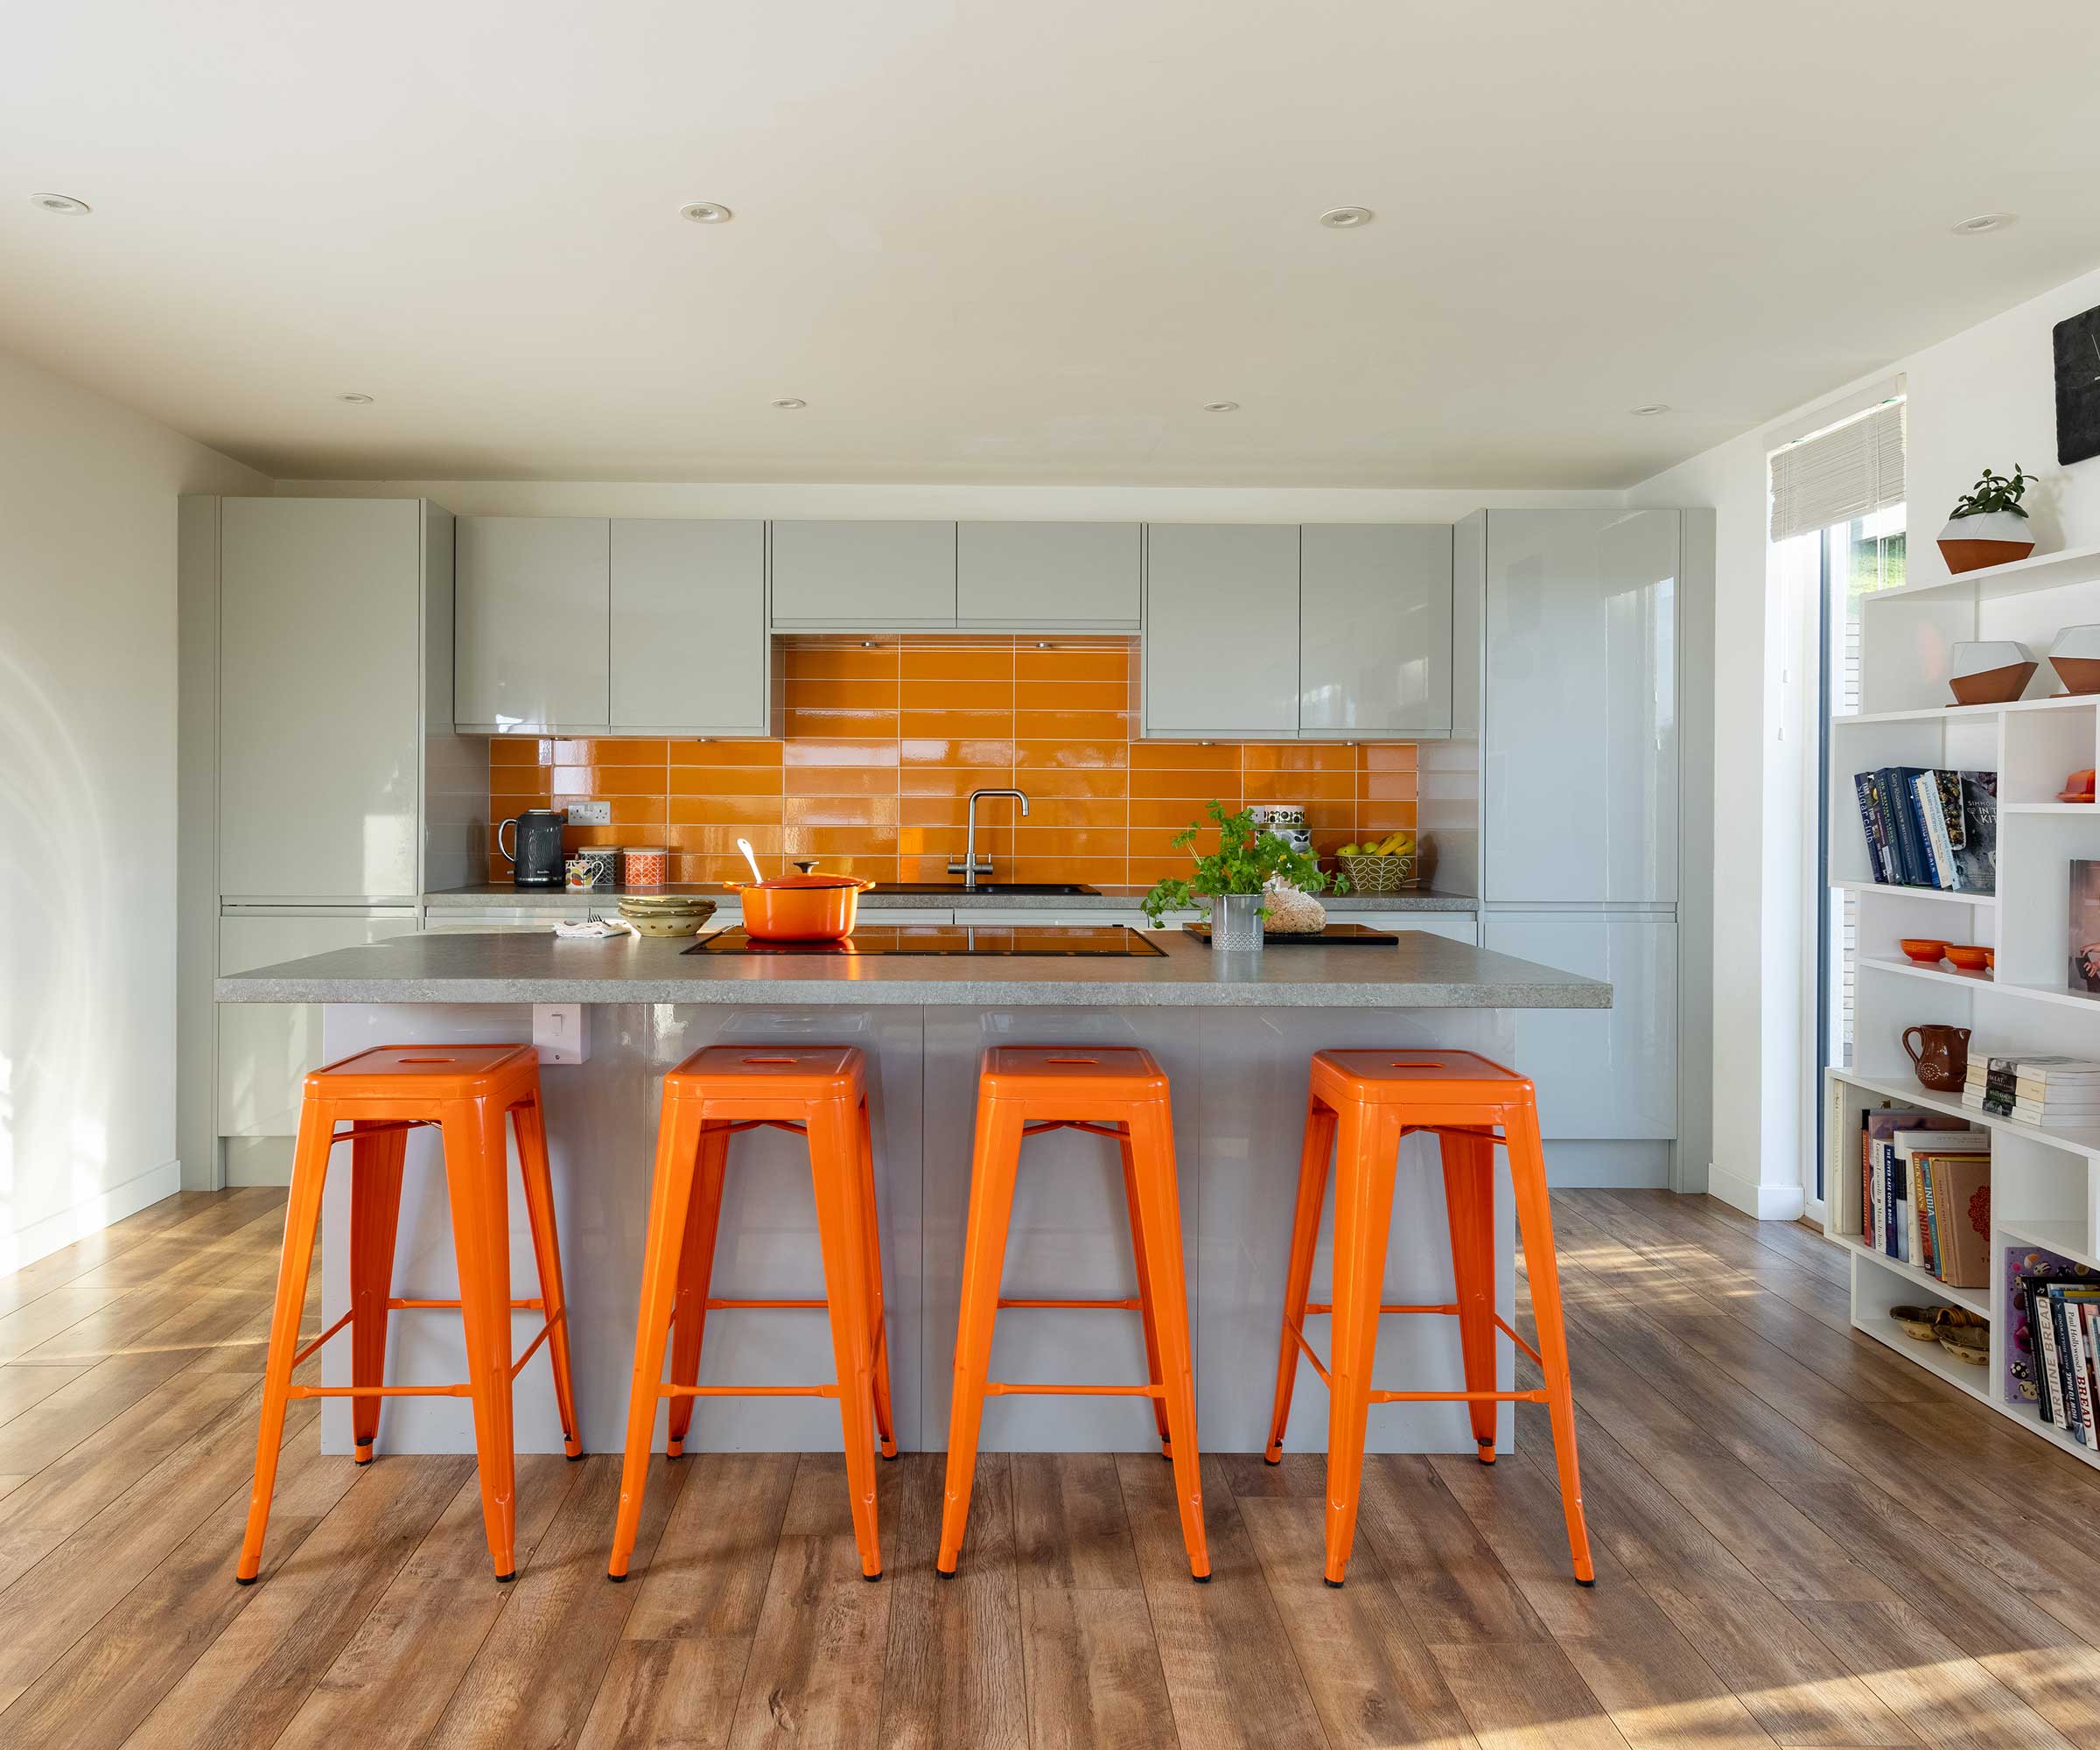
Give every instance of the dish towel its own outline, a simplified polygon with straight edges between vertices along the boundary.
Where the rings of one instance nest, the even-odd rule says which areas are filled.
[[[632,924],[618,918],[602,918],[584,920],[559,920],[553,925],[553,933],[557,938],[570,940],[603,940],[626,934],[639,936],[640,933]]]

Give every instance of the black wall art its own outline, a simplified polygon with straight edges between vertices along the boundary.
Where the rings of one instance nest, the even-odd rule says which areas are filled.
[[[2059,464],[2067,465],[2100,455],[2100,306],[2058,323],[2053,331]]]

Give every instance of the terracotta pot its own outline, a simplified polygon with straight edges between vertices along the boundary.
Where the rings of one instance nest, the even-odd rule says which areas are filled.
[[[2011,664],[1951,678],[1949,683],[1957,703],[1966,705],[2005,704],[2018,700],[2040,665],[2031,661]]]
[[[858,894],[875,884],[859,878],[813,874],[783,878],[759,885],[739,886],[744,927],[750,939],[770,941],[824,941],[842,939],[850,934],[856,922]]]
[[[1900,1038],[1903,1047],[1914,1064],[1914,1072],[1921,1085],[1935,1091],[1957,1093],[1965,1084],[1970,1029],[1936,1024],[1907,1028]],[[1919,1040],[1917,1046],[1911,1044],[1914,1034]]]
[[[1999,511],[1951,519],[1936,541],[1950,572],[1957,574],[2026,558],[2036,545],[2027,518],[2012,512]]]

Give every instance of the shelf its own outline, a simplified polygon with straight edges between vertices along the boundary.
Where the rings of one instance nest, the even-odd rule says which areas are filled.
[[[2020,990],[2024,987],[1998,985],[1988,971],[1971,973],[1936,965],[1926,966],[1908,960],[1874,956],[1858,956],[1858,967],[1892,974],[1972,988]]]
[[[1826,1073],[1833,1079],[1879,1096],[1964,1120],[1970,1127],[2004,1132],[2090,1159],[2100,1160],[2100,1127],[2078,1130],[2049,1130],[1966,1107],[1959,1100],[1930,1092],[1914,1084],[1869,1077],[1848,1069],[1830,1068]]]
[[[1973,590],[1977,598],[1986,600],[2100,579],[2100,546],[2090,546],[2033,556],[2024,560],[1889,590],[1866,592],[1860,599],[1868,603],[1894,599],[1940,598],[1958,600]]]
[[[1995,907],[1998,902],[1997,894],[1947,890],[1868,880],[1842,880],[1831,884],[1837,888],[1856,894],[1866,893]]]
[[[1971,1396],[1988,1402],[1992,1397],[1989,1386],[1996,1376],[1993,1367],[1978,1367],[1957,1361],[1937,1344],[1911,1339],[1886,1317],[1878,1323],[1860,1319],[1855,1312],[1852,1327]],[[1864,1254],[1883,1263],[1890,1262],[1872,1254]]]
[[[1911,1281],[1925,1294],[1966,1308],[1988,1319],[1992,1312],[1989,1290],[1957,1287],[1943,1283],[1919,1267],[1893,1258],[1869,1247],[1860,1238],[1826,1230],[1826,1236],[1834,1243],[1855,1254],[1878,1268]],[[1906,1343],[1914,1340],[1905,1337]]]
[[[2094,706],[2100,702],[2100,694],[2063,694],[1996,704],[1975,705],[1944,704],[1898,710],[1837,715],[1829,719],[1833,729],[1853,724],[1882,724],[1908,722],[1954,722],[1984,719],[2007,713],[2026,713]]]
[[[2082,1223],[2070,1221],[2026,1220],[2006,1221],[2001,1218],[1995,1224],[2000,1242],[2009,1240],[2045,1249],[2074,1262],[2100,1269],[2100,1256],[2092,1250]]]
[[[2008,815],[2070,816],[2083,815],[2100,819],[2100,814],[2093,802],[2071,802],[2009,803],[2001,802],[1998,807],[2000,816]]]

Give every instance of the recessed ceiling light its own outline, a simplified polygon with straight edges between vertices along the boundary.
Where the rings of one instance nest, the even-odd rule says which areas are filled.
[[[43,210],[52,214],[78,216],[88,214],[91,210],[88,203],[73,197],[60,193],[48,192],[33,192],[30,198],[32,203]]]
[[[342,402],[353,404],[369,404],[374,401],[374,397],[368,394],[354,392],[344,392],[337,395],[334,398]]]
[[[1204,403],[1204,410],[1214,413],[1228,413],[1239,410],[1240,403],[1234,401],[1226,400]]]
[[[1654,416],[1664,414],[1670,410],[1670,404],[1659,402],[1641,405],[1628,410],[1635,416]]]
[[[681,216],[690,221],[705,224],[720,224],[729,222],[734,216],[732,210],[719,203],[709,201],[699,201],[687,204],[680,209]]]
[[[1964,235],[1981,234],[2002,229],[2014,223],[2018,215],[2008,213],[1986,213],[1964,219],[1950,228],[1956,234]]]
[[[1376,216],[1373,211],[1366,207],[1350,206],[1328,209],[1320,215],[1319,221],[1322,226],[1333,228],[1356,228],[1370,224]]]
[[[808,404],[805,399],[798,397],[782,397],[772,401],[770,404],[776,410],[798,410],[806,408]]]

